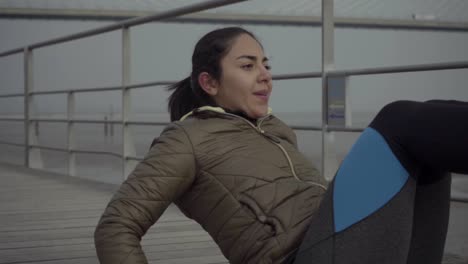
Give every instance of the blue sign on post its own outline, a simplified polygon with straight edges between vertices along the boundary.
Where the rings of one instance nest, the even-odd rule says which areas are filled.
[[[329,77],[327,82],[328,88],[328,124],[331,126],[338,126],[343,127],[350,126],[351,119],[349,105],[347,102],[347,77]]]

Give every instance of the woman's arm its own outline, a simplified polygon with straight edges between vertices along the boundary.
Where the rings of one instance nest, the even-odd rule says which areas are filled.
[[[175,200],[189,188],[196,174],[196,164],[191,142],[182,128],[176,124],[172,124],[163,131],[142,162],[140,162],[112,198],[104,212],[95,231],[95,246],[100,263],[104,264],[127,263],[148,263],[140,245],[141,238],[146,232],[159,218],[171,202]]]

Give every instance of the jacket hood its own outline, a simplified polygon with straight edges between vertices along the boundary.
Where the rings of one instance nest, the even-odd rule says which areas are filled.
[[[180,120],[181,121],[183,121],[193,114],[196,111],[211,111],[221,113],[227,113],[224,109],[220,107],[207,106],[203,106],[201,107],[200,107],[191,111],[183,116]],[[272,113],[272,109],[269,107],[268,106],[268,111],[267,115],[269,115]]]

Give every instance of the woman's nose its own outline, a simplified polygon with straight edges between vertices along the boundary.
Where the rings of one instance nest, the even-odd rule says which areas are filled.
[[[270,71],[268,70],[266,66],[262,65],[260,69],[261,69],[260,72],[259,77],[259,81],[264,82],[270,82],[272,80],[272,76]]]

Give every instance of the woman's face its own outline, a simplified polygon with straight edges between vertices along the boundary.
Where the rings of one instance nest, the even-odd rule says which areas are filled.
[[[221,61],[222,75],[217,85],[217,93],[213,96],[217,104],[233,111],[242,111],[250,117],[255,119],[267,115],[269,98],[272,90],[272,81],[271,74],[269,70],[268,61],[264,54],[261,46],[256,40],[247,34],[242,34],[234,41],[230,50]]]

